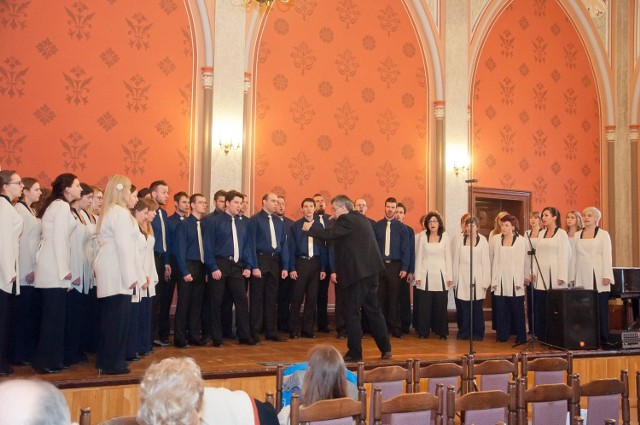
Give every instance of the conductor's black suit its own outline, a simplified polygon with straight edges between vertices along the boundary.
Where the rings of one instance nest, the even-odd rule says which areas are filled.
[[[368,319],[372,333],[378,348],[383,354],[390,353],[391,349],[386,323],[377,296],[379,273],[384,270],[384,266],[371,225],[366,217],[355,211],[350,211],[339,216],[332,227],[328,229],[323,229],[319,226],[308,230],[309,236],[333,242],[335,257],[335,266],[337,277],[337,284],[346,288],[347,296],[347,310],[348,353],[344,357],[350,360],[358,360],[362,358],[362,351],[361,340],[362,334],[360,312],[361,306]]]

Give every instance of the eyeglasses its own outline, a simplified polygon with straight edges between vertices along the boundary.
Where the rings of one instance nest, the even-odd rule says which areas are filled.
[[[429,220],[428,223],[432,223],[437,224],[435,223],[439,224],[439,221],[436,219],[431,219],[433,220]]]
[[[14,184],[19,185],[23,185],[25,184],[21,181],[12,181],[14,182],[9,182],[5,184]]]

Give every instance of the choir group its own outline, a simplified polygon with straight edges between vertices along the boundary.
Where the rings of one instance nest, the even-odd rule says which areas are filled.
[[[285,342],[279,332],[289,332],[289,339],[315,338],[314,329],[328,333],[327,306],[329,284],[335,284],[337,338],[345,338],[345,293],[335,272],[333,248],[303,231],[305,221],[324,229],[332,225],[332,217],[325,213],[325,201],[320,193],[301,201],[302,218],[294,222],[284,216],[286,201],[272,192],[263,196],[261,210],[250,218],[246,217],[247,197],[236,190],[215,192],[215,209],[209,214],[205,195],[179,192],[172,196],[177,210],[169,217],[163,207],[169,201],[169,187],[162,179],[139,191],[126,176],[113,175],[104,190],[81,182],[73,173],[61,174],[53,181],[47,197],[36,178],[22,178],[14,171],[4,170],[0,172],[0,228],[4,229],[0,244],[0,377],[11,373],[10,364],[31,364],[38,373],[55,373],[86,360],[87,352],[97,352],[96,368],[107,374],[128,373],[127,362],[149,354],[154,346],[168,346],[170,330],[169,314],[176,287],[178,292],[173,343],[179,348],[208,345],[223,346],[224,338],[237,338],[240,344],[258,345],[261,332],[268,341]],[[613,278],[610,236],[598,226],[602,213],[593,206],[566,215],[566,230],[562,228],[560,214],[554,206],[529,214],[530,229],[521,236],[517,217],[502,211],[496,218],[495,226],[488,239],[478,233],[478,220],[465,213],[459,231],[446,232],[441,215],[433,210],[421,218],[422,229],[416,233],[402,222],[407,209],[393,197],[385,201],[384,217],[378,221],[370,220],[385,268],[379,277],[378,296],[390,335],[401,339],[413,326],[419,338],[428,338],[431,332],[446,340],[448,332],[447,309],[449,289],[454,290],[459,339],[483,340],[485,329],[482,304],[487,293],[491,293],[497,341],[506,341],[513,334],[517,343],[526,341],[525,291],[529,326],[541,340],[546,341],[546,294],[553,289],[577,287],[596,291],[601,343],[608,342],[608,297]],[[359,213],[366,214],[366,201],[359,198],[354,204]],[[232,327],[235,306],[235,335]]]

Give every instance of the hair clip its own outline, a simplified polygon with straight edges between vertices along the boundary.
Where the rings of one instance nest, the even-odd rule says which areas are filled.
[[[118,183],[116,186],[116,189],[119,190],[123,190],[124,186],[122,183]]]

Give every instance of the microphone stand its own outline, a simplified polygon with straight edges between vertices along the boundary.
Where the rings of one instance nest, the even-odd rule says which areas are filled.
[[[521,351],[521,353],[526,353],[534,349],[536,343],[551,348],[563,351],[567,351],[565,348],[553,345],[538,339],[535,330],[535,319],[536,315],[535,310],[535,285],[533,281],[529,283],[532,285],[531,308],[532,317],[531,324],[531,336],[527,341],[513,345],[512,347],[516,347],[524,344],[525,345]],[[536,249],[534,248],[529,234],[525,233],[531,250],[527,252],[535,261],[536,266],[545,291],[548,289],[536,255]],[[533,275],[533,260],[531,263],[531,275]]]
[[[474,334],[474,308],[476,284],[473,273],[473,251],[477,238],[477,223],[476,226],[476,234],[473,238],[473,228],[474,216],[473,212],[474,206],[470,203],[471,216],[469,220],[470,220],[469,243],[470,275],[470,317],[469,324],[470,328],[469,347],[468,355],[472,356],[475,352],[473,348]],[[464,181],[469,185],[470,198],[472,199],[473,189],[473,184],[478,182],[478,179],[468,179]]]

